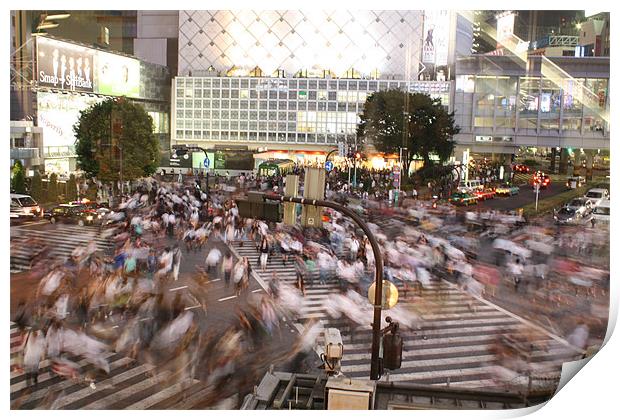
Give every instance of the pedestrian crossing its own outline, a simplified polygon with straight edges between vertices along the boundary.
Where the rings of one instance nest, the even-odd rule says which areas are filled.
[[[49,252],[52,257],[67,258],[77,246],[85,246],[94,241],[99,251],[108,254],[112,251],[112,241],[99,237],[99,226],[89,226],[79,227],[72,225],[55,225],[53,229],[37,229],[27,226],[17,226],[11,228],[10,269],[14,273],[30,270],[32,258],[46,246],[49,247]]]
[[[401,334],[404,342],[401,368],[389,374],[389,380],[412,382],[419,384],[479,388],[505,386],[508,391],[531,389],[553,389],[558,384],[562,362],[578,358],[578,352],[562,339],[480,298],[475,298],[444,280],[433,282],[431,286],[418,290],[406,290],[399,284],[399,305],[417,315],[420,320],[414,329],[406,329],[401,325]],[[338,280],[332,278],[324,284],[306,284],[306,293],[297,323],[298,329],[311,318],[319,320],[327,328],[339,328],[344,344],[344,356],[341,364],[343,374],[353,378],[368,378],[370,373],[370,362],[372,335],[371,326],[353,327],[344,319],[332,319],[328,314],[325,306],[330,294],[339,293]],[[518,369],[511,375],[505,375],[498,379],[501,363],[492,348],[495,343],[508,334],[527,346],[520,354],[523,361],[521,368],[526,362],[531,368],[532,383],[528,385],[528,374]],[[295,285],[295,270],[292,264],[283,265],[280,256],[269,257],[266,271],[262,271],[257,264],[259,253],[252,245],[240,247],[238,243],[233,243],[233,248],[239,255],[248,257],[256,274],[266,283],[275,271],[280,282]]]
[[[155,367],[115,353],[109,352],[103,355],[110,366],[110,374],[91,385],[91,381],[84,379],[85,374],[94,368],[92,364],[80,357],[69,357],[80,367],[80,379],[70,379],[61,377],[52,372],[50,360],[45,359],[39,366],[38,385],[28,386],[24,371],[18,368],[17,357],[22,353],[22,338],[17,327],[11,324],[11,362],[10,397],[12,409],[38,409],[42,408],[53,409],[189,409],[199,407],[203,402],[209,391],[205,383],[194,379],[187,379],[183,381],[170,381],[172,373],[165,371],[157,371]]]

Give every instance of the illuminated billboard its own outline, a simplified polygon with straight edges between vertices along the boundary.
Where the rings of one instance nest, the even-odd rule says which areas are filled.
[[[39,86],[42,86],[65,90],[76,91],[93,92],[93,59],[95,50],[69,43],[59,41],[42,37],[38,37],[36,46],[37,52],[37,79]]]
[[[44,147],[64,147],[73,146],[75,142],[75,136],[73,130],[73,126],[79,119],[80,111],[85,110],[96,103],[101,102],[104,98],[93,97],[86,95],[67,95],[45,92],[37,92],[38,122],[38,126],[43,128],[43,137]]]
[[[425,64],[432,64],[438,66],[445,66],[448,62],[448,54],[450,30],[450,12],[447,10],[424,10],[424,30],[422,62]]]
[[[140,97],[140,63],[138,60],[123,56],[97,51],[96,71],[97,75],[96,86],[96,92],[101,94],[119,96],[136,97]]]

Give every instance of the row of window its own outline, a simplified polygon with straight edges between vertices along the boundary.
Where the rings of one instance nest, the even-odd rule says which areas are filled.
[[[181,120],[177,122],[177,129],[222,129],[245,130],[263,130],[285,132],[304,132],[336,134],[337,133],[355,133],[357,126],[355,123],[320,122],[301,119],[295,122],[255,121],[223,121],[217,120],[213,121],[207,120]]]
[[[221,88],[225,89],[232,88],[247,88],[258,89],[275,87],[293,89],[327,89],[334,90],[338,89],[349,90],[386,90],[390,88],[406,88],[406,82],[402,81],[350,80],[343,79],[333,80],[297,79],[257,78],[212,77],[203,78],[199,77],[176,78],[178,88]]]
[[[365,102],[368,95],[367,91],[347,91],[307,90],[273,90],[269,91],[263,90],[234,89],[230,90],[190,89],[177,88],[177,98],[195,98],[199,99],[203,98],[228,99],[260,99],[313,100],[347,102]]]
[[[560,118],[540,118],[540,125],[538,126],[538,118],[521,118],[517,121],[515,116],[505,117],[494,117],[480,116],[474,117],[474,127],[479,128],[489,128],[510,129],[529,130],[536,131],[538,127],[542,130],[553,130],[558,131],[560,128]],[[595,116],[563,117],[561,125],[563,131],[581,131],[583,125],[583,131],[602,131],[605,125],[603,120]],[[457,124],[460,122],[457,118]],[[462,126],[465,124],[458,124]]]
[[[347,141],[354,139],[355,135],[333,134],[278,133],[268,132],[223,131],[195,130],[176,130],[176,139],[222,140],[241,141],[252,141],[265,142],[270,141],[274,142],[301,143],[313,143],[334,144]]]
[[[239,120],[262,121],[269,120],[274,122],[306,120],[313,121],[319,121],[357,124],[359,120],[357,112],[347,112],[305,111],[301,112],[281,111],[262,111],[213,110],[182,110],[177,112],[177,122],[184,119],[191,120]]]
[[[480,76],[462,75],[456,77],[456,93],[475,93],[476,101],[479,106],[486,105],[492,105],[497,97],[510,97],[519,94],[520,102],[525,110],[531,109],[540,98],[542,108],[560,106],[562,96],[564,100],[564,105],[568,108],[585,103],[597,106],[602,109],[606,107],[608,83],[608,79],[593,78],[581,79],[568,78],[557,81],[539,77]]]
[[[176,108],[177,112],[182,110],[213,109],[259,109],[284,110],[288,109],[293,110],[297,109],[328,110],[338,110],[343,111],[347,109],[363,109],[363,103],[354,102],[352,103],[346,103],[306,101],[257,101],[219,100],[187,100],[177,99],[176,104]]]

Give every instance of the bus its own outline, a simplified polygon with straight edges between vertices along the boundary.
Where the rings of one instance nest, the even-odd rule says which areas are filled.
[[[258,176],[283,176],[287,174],[292,172],[295,166],[293,161],[288,159],[272,159],[262,162],[258,167]]]

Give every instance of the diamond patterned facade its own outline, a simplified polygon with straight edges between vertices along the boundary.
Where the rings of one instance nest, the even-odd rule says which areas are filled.
[[[316,10],[310,11],[296,10],[274,11],[234,10],[205,11],[179,11],[179,76],[199,75],[211,68],[218,72],[226,72],[233,68],[260,68],[264,76],[270,76],[277,71],[284,71],[286,76],[293,76],[301,70],[329,71],[337,77],[342,77],[352,68],[363,77],[374,74],[383,78],[416,79],[421,53],[423,34],[423,11],[380,11]]]

